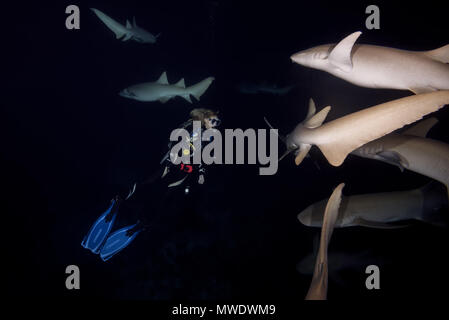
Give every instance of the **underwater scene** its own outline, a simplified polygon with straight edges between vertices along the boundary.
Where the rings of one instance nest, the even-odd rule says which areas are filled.
[[[441,300],[449,283],[447,259],[449,200],[449,67],[448,4],[443,2],[239,1],[214,0],[170,1],[39,1],[4,4],[8,28],[4,36],[4,98],[0,113],[2,180],[1,212],[6,233],[4,268],[5,291],[10,298],[140,300],[161,303],[168,318],[189,319],[252,315],[286,319],[286,307],[296,312],[304,300],[348,301]]]

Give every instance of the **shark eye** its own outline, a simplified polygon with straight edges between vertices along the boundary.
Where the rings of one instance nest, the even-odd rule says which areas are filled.
[[[126,89],[125,93],[130,96],[135,97],[136,96],[134,92],[127,90]]]
[[[322,60],[327,58],[328,56],[328,54],[326,52],[320,51],[315,53],[314,52],[313,57],[314,59],[318,59]]]

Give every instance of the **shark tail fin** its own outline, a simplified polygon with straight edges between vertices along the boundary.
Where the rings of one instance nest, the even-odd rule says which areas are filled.
[[[185,89],[189,92],[187,93],[192,95],[199,101],[201,96],[202,96],[215,79],[214,77],[209,77],[205,79],[196,84],[191,86]]]
[[[449,201],[447,195],[448,195],[447,190],[448,191],[447,187],[440,183],[435,181],[432,181],[418,190],[422,195],[423,202],[422,211],[421,215],[417,219],[423,222],[430,224],[434,226],[443,227],[447,227],[448,225],[447,211],[449,210]]]
[[[328,247],[338,215],[342,194],[342,190],[346,184],[340,183],[334,190],[327,203],[323,219],[323,225],[321,231],[320,242],[313,275],[312,281],[305,299],[308,300],[326,300],[327,296],[328,274]]]
[[[444,63],[449,63],[449,44],[435,50],[427,51],[424,54],[430,58],[437,61]]]

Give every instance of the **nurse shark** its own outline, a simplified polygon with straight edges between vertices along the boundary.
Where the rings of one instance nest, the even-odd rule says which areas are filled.
[[[416,220],[439,226],[445,226],[446,224],[444,211],[447,211],[448,206],[448,202],[444,188],[442,185],[436,182],[432,182],[421,188],[411,190],[354,195],[342,197],[338,218],[335,223],[335,228],[341,228],[357,226],[384,229],[390,229],[404,227],[409,225],[411,220]],[[311,227],[321,227],[323,223],[323,214],[326,203],[325,199],[309,206],[298,214],[298,219],[303,225]]]
[[[126,21],[126,27],[99,10],[94,8],[90,8],[96,15],[115,35],[117,39],[121,39],[123,41],[133,40],[137,42],[144,43],[155,43],[160,34],[155,36],[149,32],[137,26],[136,21],[134,16],[132,25],[127,19]]]
[[[322,45],[305,50],[292,55],[291,59],[298,64],[327,72],[337,77],[359,86],[371,88],[379,88],[409,90],[416,94],[440,90],[449,90],[449,44],[437,49],[429,51],[409,51],[380,46],[361,44],[354,44],[362,32],[354,32],[336,44],[330,44]]]
[[[430,118],[420,122],[415,126],[401,133],[392,133],[376,140],[370,142],[353,151],[352,154],[365,158],[377,160],[398,166],[402,171],[406,169],[424,175],[442,183],[446,186],[449,195],[449,145],[436,140],[425,138],[431,127],[437,123],[437,118]]]
[[[348,154],[367,143],[380,138],[406,125],[421,119],[426,115],[438,110],[449,103],[449,90],[414,95],[395,100],[367,108],[350,114],[329,122],[322,124],[331,108],[329,105],[317,113],[314,102],[310,99],[308,115],[305,120],[297,125],[291,133],[284,139],[287,149],[285,155],[293,151],[296,155],[295,162],[298,166],[307,155],[313,144],[318,147],[332,166],[341,166]]]
[[[184,78],[180,79],[176,84],[169,84],[166,73],[164,71],[157,81],[144,83],[133,85],[119,92],[119,96],[144,102],[159,101],[163,103],[177,96],[185,98],[188,102],[192,103],[190,95],[194,96],[198,101],[214,80],[214,77],[209,77],[192,86],[186,87],[184,82]]]

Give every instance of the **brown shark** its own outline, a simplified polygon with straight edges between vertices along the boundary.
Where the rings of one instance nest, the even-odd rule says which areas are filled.
[[[367,143],[380,138],[406,125],[419,120],[424,116],[438,110],[449,103],[449,90],[444,90],[410,96],[381,104],[358,111],[326,123],[322,125],[331,107],[327,107],[315,114],[315,104],[311,98],[309,105],[309,111],[305,120],[296,126],[292,132],[286,137],[287,152],[295,151],[296,155],[295,162],[298,166],[308,153],[312,145],[317,145],[331,165],[338,166],[342,164],[349,153]]]
[[[312,281],[305,299],[308,300],[326,300],[327,296],[328,280],[328,256],[327,254],[329,242],[332,235],[335,223],[337,219],[341,198],[342,190],[344,186],[344,183],[340,183],[334,190],[328,201],[324,214],[323,224],[320,239],[320,243],[314,270]]]

